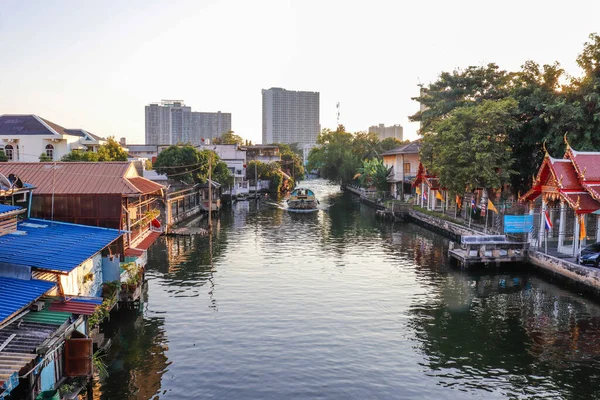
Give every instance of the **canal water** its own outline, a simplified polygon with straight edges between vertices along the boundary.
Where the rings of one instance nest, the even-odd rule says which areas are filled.
[[[321,210],[313,214],[293,214],[266,200],[236,203],[219,218],[212,247],[207,237],[163,237],[149,250],[148,288],[141,312],[122,312],[103,329],[113,343],[106,357],[110,376],[97,383],[94,395],[96,399],[450,399],[495,398],[600,398],[600,304],[534,273],[526,264],[509,270],[493,268],[463,271],[449,266],[447,257],[448,239],[415,225],[382,223],[374,220],[373,211],[348,195],[340,194],[339,187],[316,180],[303,183],[314,189],[321,202]]]

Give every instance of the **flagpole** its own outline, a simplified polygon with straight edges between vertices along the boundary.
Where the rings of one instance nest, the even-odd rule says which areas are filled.
[[[469,215],[469,228],[471,228],[471,224],[473,209],[472,202],[471,205]]]
[[[545,229],[545,254],[549,253],[547,251],[547,246],[548,242],[547,244],[548,234],[548,229]]]

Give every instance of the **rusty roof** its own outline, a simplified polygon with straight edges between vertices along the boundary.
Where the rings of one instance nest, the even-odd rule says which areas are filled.
[[[132,163],[128,162],[37,162],[32,163],[15,162],[11,163],[0,163],[0,173],[6,175],[13,173],[23,181],[36,187],[33,193],[39,195],[50,194],[63,195],[86,194],[110,194],[135,195],[152,193],[161,190],[163,186],[138,175]]]

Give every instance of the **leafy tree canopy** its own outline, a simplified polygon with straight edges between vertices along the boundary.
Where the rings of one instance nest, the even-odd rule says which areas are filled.
[[[78,162],[82,161],[87,162],[92,162],[123,161],[127,161],[128,157],[127,153],[113,137],[109,137],[106,143],[102,145],[98,148],[98,152],[74,150],[62,157],[60,161],[73,162]]]
[[[386,167],[381,159],[375,158],[371,160],[364,160],[362,167],[358,168],[359,184],[366,189],[374,187],[379,191],[387,191],[389,186],[387,179],[390,175],[392,171],[392,167]]]
[[[408,144],[410,142],[409,140],[401,141],[398,139],[393,137],[389,137],[381,141],[379,145],[382,152],[388,151],[401,146],[404,144]]]
[[[153,166],[155,171],[160,174],[165,174],[170,179],[182,181],[189,184],[206,182],[206,178],[208,174],[208,157],[207,155],[210,150],[199,151],[194,147],[190,145],[172,145],[159,154]]]
[[[8,158],[4,151],[2,150],[0,150],[0,162],[8,162]]]
[[[234,131],[230,131],[221,135],[220,137],[214,138],[212,142],[215,144],[234,144],[243,145],[245,141],[242,137],[234,133]]]

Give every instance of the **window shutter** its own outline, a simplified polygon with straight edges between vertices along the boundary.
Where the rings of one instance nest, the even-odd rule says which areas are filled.
[[[65,375],[70,377],[83,376],[92,376],[92,352],[93,350],[92,339],[88,338],[78,338],[76,339],[70,339],[65,341]]]

